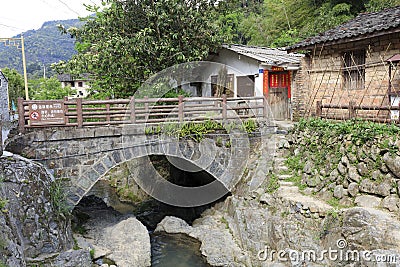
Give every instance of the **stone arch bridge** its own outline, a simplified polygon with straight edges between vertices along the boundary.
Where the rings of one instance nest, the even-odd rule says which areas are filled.
[[[132,124],[130,125],[104,126],[77,128],[71,127],[33,128],[10,139],[6,146],[6,150],[34,160],[42,164],[57,178],[67,178],[68,182],[67,188],[69,205],[75,206],[97,181],[111,169],[127,161],[149,155],[164,155],[174,158],[177,163],[188,162],[192,166],[196,166],[201,170],[207,171],[211,175],[220,183],[215,190],[225,193],[233,190],[236,184],[240,179],[246,166],[250,148],[248,135],[243,133],[234,133],[229,135],[231,147],[221,146],[213,138],[206,138],[199,143],[186,139],[178,140],[159,135],[149,135],[145,133],[144,125]],[[196,205],[187,202],[187,206]]]

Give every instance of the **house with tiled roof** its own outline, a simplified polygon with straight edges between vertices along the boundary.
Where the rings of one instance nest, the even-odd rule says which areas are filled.
[[[304,40],[287,48],[288,52],[303,52],[306,56],[302,59],[301,68],[295,80],[297,90],[293,94],[293,109],[298,117],[315,115],[317,111],[316,107],[318,102],[332,106],[341,106],[350,105],[370,107],[378,107],[398,105],[400,88],[400,71],[398,62],[400,61],[400,6],[378,12],[364,13],[345,23],[318,35]],[[381,110],[366,110],[357,110],[357,117],[375,118],[380,120],[396,116],[396,112]],[[334,118],[345,116],[348,110],[331,108],[326,110],[326,116]]]
[[[210,55],[208,61],[221,64],[221,69],[216,68],[210,71],[209,78],[210,82],[209,87],[203,90],[203,96],[217,96],[222,93],[230,97],[266,96],[268,100],[274,119],[282,120],[291,119],[291,91],[294,90],[293,85],[293,78],[300,67],[300,63],[303,56],[302,54],[290,53],[282,49],[230,44],[231,45],[223,45],[221,49],[216,53]],[[221,76],[225,77],[223,89],[218,91],[220,82]]]
[[[58,76],[58,80],[60,81],[62,88],[69,86],[72,89],[77,93],[69,97],[76,98],[86,98],[89,94],[90,87],[89,82],[89,74],[85,74],[77,76],[76,76],[69,74],[59,74]]]

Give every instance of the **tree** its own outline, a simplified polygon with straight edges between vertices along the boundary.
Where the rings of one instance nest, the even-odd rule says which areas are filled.
[[[367,11],[372,12],[380,11],[386,8],[388,8],[400,5],[400,0],[369,0],[369,1],[365,6],[367,10]]]
[[[48,79],[42,78],[31,80],[30,79],[29,86],[30,89],[29,92],[30,99],[35,100],[51,100],[62,99],[66,96],[70,96],[75,94],[75,90],[72,90],[71,87],[62,87],[58,79],[54,77]]]
[[[302,29],[307,21],[313,18],[314,11],[316,7],[314,1],[310,0],[301,1],[293,0],[271,0],[267,1],[264,1],[260,12],[250,14],[241,22],[239,27],[240,31],[244,36],[248,44],[275,47],[281,47],[289,45],[302,39]]]
[[[107,96],[114,97],[126,97],[134,94],[137,88],[153,74],[176,64],[204,59],[211,51],[216,49],[221,43],[215,21],[217,15],[215,2],[207,0],[193,0],[189,1],[173,0],[147,0],[129,1],[107,0],[108,6],[100,12],[96,7],[89,7],[97,15],[86,18],[84,26],[80,29],[75,28],[65,31],[76,37],[78,54],[67,62],[61,62],[55,65],[56,71],[74,74],[91,73],[93,81],[92,88],[100,93],[101,97]]]
[[[400,4],[400,0],[304,0],[300,1],[296,0],[274,0],[262,1],[227,0],[225,13],[220,18],[221,24],[220,28],[227,40],[244,44],[274,47],[282,47],[289,46],[301,40],[325,31],[348,21],[356,16],[361,12],[370,11],[379,11],[385,8],[392,7]],[[240,5],[246,8],[239,8]]]
[[[325,3],[315,11],[315,18],[313,21],[309,21],[307,25],[303,29],[311,35],[315,35],[319,33],[335,27],[336,26],[346,22],[355,16],[351,13],[351,5],[346,3],[342,3],[334,5],[333,7],[331,3]]]
[[[8,81],[8,87],[10,102],[16,104],[19,97],[25,97],[24,80],[21,74],[17,72],[18,71],[14,69],[4,68],[2,71]]]

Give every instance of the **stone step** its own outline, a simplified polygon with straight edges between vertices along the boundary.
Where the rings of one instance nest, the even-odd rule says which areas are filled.
[[[280,186],[294,186],[294,183],[292,182],[282,181],[280,181],[278,182]]]
[[[289,168],[288,167],[283,165],[278,165],[280,166],[274,166],[274,169],[276,173],[288,172],[289,170]]]
[[[297,186],[291,185],[288,183],[280,186],[277,191],[279,196],[283,198],[285,198],[290,195],[291,196],[295,195],[300,194],[299,192],[299,188]]]
[[[280,174],[277,175],[277,176],[279,180],[286,180],[292,178],[292,175]]]

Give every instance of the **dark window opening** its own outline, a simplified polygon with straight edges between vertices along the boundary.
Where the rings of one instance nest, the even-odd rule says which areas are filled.
[[[358,51],[353,51],[344,53],[343,58],[343,64],[344,62],[343,71],[343,81],[344,85],[343,88],[347,90],[360,90],[364,89],[365,83],[365,50],[360,50]]]
[[[221,80],[218,75],[212,76],[211,77],[211,95],[219,97],[223,95],[221,94],[226,94],[228,98],[229,97],[234,97],[234,75],[232,74],[227,74],[225,82]],[[226,84],[223,87],[222,84]]]
[[[238,97],[250,97],[254,96],[254,87],[255,89],[254,83],[255,79],[254,75],[250,75],[246,76],[243,76],[237,77],[237,93]]]

